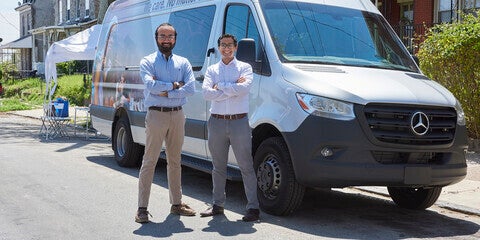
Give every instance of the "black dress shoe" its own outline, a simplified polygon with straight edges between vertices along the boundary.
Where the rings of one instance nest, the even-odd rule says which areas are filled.
[[[220,206],[216,205],[213,205],[203,212],[200,213],[201,218],[202,217],[205,217],[217,215],[225,213],[224,212],[224,208]]]
[[[243,221],[248,222],[255,221],[259,220],[259,216],[260,212],[259,209],[248,209],[247,212],[242,219]]]

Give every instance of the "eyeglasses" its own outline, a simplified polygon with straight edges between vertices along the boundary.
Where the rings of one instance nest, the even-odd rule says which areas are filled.
[[[159,35],[157,38],[161,40],[173,40],[175,39],[175,35],[167,35],[169,36],[165,35]]]
[[[234,48],[234,44],[232,43],[228,44],[222,43],[221,45],[220,43],[220,48],[226,48],[230,49]]]

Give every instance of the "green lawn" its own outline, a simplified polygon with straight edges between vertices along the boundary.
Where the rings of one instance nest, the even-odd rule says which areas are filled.
[[[41,108],[45,98],[45,81],[39,78],[27,78],[29,79],[15,80],[1,80],[4,89],[3,94],[0,98],[0,112]],[[71,106],[81,106],[85,105],[85,102],[89,102],[90,96],[90,75],[85,76],[88,81],[84,82],[83,74],[78,74],[74,75],[69,75],[58,77],[58,85],[52,99],[59,97],[63,97],[67,98]]]

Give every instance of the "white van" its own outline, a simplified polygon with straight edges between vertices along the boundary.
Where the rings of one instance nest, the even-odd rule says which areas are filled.
[[[465,155],[467,140],[464,112],[455,97],[446,89],[423,75],[412,57],[370,0],[130,0],[117,0],[109,7],[104,20],[94,66],[91,113],[94,128],[111,137],[116,160],[122,166],[137,166],[141,162],[145,140],[145,122],[146,110],[143,106],[143,83],[138,71],[141,58],[157,50],[154,37],[155,28],[161,23],[169,22],[177,29],[178,36],[174,53],[189,58],[196,76],[196,91],[183,108],[187,117],[182,159],[183,164],[207,172],[212,171],[211,157],[207,147],[207,120],[209,116],[209,103],[204,100],[201,93],[202,77],[208,66],[220,60],[221,56],[217,48],[217,38],[224,33],[234,34],[240,41],[236,58],[250,63],[254,69],[254,80],[251,88],[249,117],[253,135],[254,166],[257,174],[260,206],[266,212],[277,215],[290,215],[301,203],[306,187],[386,186],[394,202],[399,206],[412,209],[426,209],[438,199],[442,187],[459,182],[466,176],[467,169]],[[235,158],[230,153],[229,166],[229,179],[241,180]]]

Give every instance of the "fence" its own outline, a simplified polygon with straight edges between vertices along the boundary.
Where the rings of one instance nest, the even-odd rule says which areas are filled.
[[[431,23],[429,24],[406,24],[392,25],[393,30],[396,32],[399,37],[410,53],[415,54],[418,50],[419,44],[423,41],[426,33],[428,29],[435,25]]]

